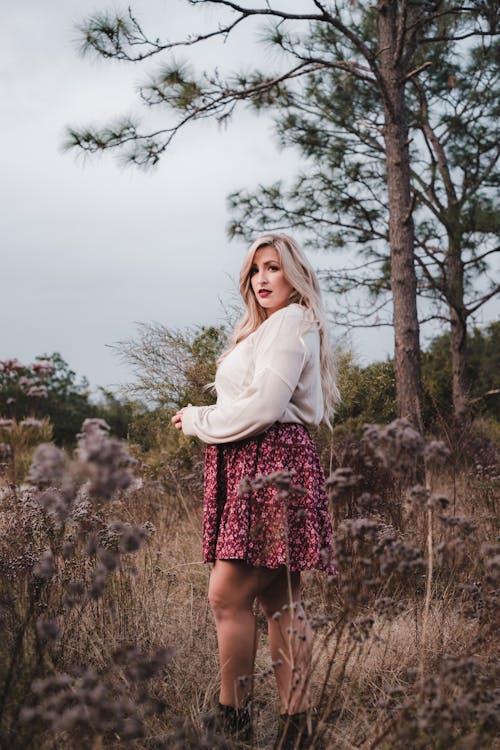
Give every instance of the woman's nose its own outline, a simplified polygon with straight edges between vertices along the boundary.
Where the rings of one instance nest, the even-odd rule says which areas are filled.
[[[258,283],[264,283],[267,279],[266,269],[262,269],[257,272],[257,279]]]

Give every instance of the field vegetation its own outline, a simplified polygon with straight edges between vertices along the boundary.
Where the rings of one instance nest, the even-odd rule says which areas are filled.
[[[0,745],[2,749],[159,748],[228,748],[232,742],[214,732],[209,717],[219,689],[215,631],[206,598],[209,568],[201,562],[202,446],[168,429],[169,405],[135,413],[128,426],[129,442],[115,438],[102,418],[93,416],[82,423],[75,450],[63,450],[52,441],[51,421],[20,413],[0,420],[2,473],[0,481]],[[438,750],[499,747],[498,663],[496,659],[500,557],[496,492],[498,488],[498,424],[493,415],[477,414],[464,431],[443,417],[430,423],[423,436],[406,421],[391,418],[363,426],[363,414],[347,411],[361,385],[350,373],[344,387],[346,398],[333,434],[321,431],[317,435],[327,472],[332,516],[335,524],[337,577],[308,572],[303,579],[307,611],[315,632],[313,664],[310,679],[315,700],[313,748]],[[259,643],[254,688],[255,748],[272,748],[278,708],[263,616],[259,618]],[[197,378],[196,357],[202,358],[206,381],[207,350],[196,338],[184,385]],[[293,477],[275,478],[293,494]]]

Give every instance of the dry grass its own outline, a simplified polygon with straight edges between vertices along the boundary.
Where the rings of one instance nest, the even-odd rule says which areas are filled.
[[[81,748],[204,748],[200,716],[213,704],[219,684],[215,632],[206,597],[209,568],[201,562],[201,500],[179,480],[176,494],[168,493],[156,482],[147,482],[119,494],[103,508],[69,516],[61,528],[22,492],[4,497],[0,519],[4,535],[0,550],[1,573],[12,572],[0,586],[0,610],[6,635],[0,647],[0,674],[3,684],[24,623],[32,624],[22,633],[20,652],[3,708],[2,733],[11,749],[69,750]],[[478,478],[472,471],[452,477],[441,470],[432,479],[434,495],[448,495],[455,512],[432,510],[434,568],[430,590],[426,590],[428,511],[416,504],[403,512],[403,531],[392,529],[388,544],[388,523],[379,518],[369,533],[355,524],[338,528],[339,580],[311,572],[303,576],[304,597],[315,629],[312,686],[317,705],[318,740],[337,750],[494,748],[498,718],[492,701],[495,619],[492,607],[495,549],[484,546],[496,538],[492,496],[493,479]],[[70,718],[62,725],[50,713],[47,702],[53,688],[45,686],[35,699],[29,688],[31,680],[61,673],[75,675],[82,665],[96,669],[97,676],[82,700],[92,703],[92,690],[102,703],[126,706],[113,725],[107,725],[99,712]],[[108,574],[103,592],[69,605],[65,599],[68,582],[80,576],[88,585],[97,562],[88,552],[89,537],[103,540],[113,518],[129,524],[131,529],[148,528],[148,535],[135,551],[120,551],[118,568]],[[255,679],[256,748],[272,748],[278,706],[268,653],[264,617],[258,616],[259,638]],[[41,584],[32,583],[35,560],[48,545],[55,551],[56,571]],[[36,623],[39,618],[57,621],[58,636],[46,643],[37,636]],[[164,653],[146,676],[137,676],[137,664],[144,666],[148,653]],[[472,516],[476,528],[441,523],[439,517]],[[126,643],[139,650],[135,657],[116,658]],[[60,550],[73,534],[74,555],[66,559]],[[413,564],[409,545],[421,555],[421,563]],[[31,716],[24,709],[34,705],[36,716]],[[84,689],[72,683],[73,695]],[[430,606],[425,617],[426,592]]]

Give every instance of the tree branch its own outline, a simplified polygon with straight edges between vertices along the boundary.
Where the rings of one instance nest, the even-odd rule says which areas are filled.
[[[468,316],[472,315],[472,314],[490,299],[497,295],[500,291],[500,284],[498,284],[486,294],[477,300],[469,307],[467,307],[467,312]]]
[[[479,256],[475,256],[468,260],[462,262],[465,267],[472,264],[477,264],[486,257],[493,254],[500,252],[500,246],[498,246],[484,253]]]

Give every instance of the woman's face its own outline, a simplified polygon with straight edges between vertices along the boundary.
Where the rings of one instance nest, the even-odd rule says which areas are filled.
[[[265,309],[267,316],[284,307],[289,303],[289,298],[294,289],[285,277],[278,252],[274,247],[265,246],[258,249],[255,253],[250,273],[250,281],[252,289],[259,304]]]

